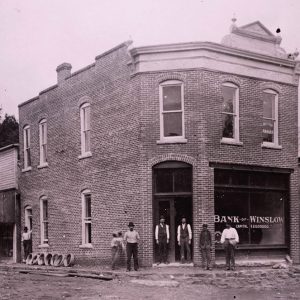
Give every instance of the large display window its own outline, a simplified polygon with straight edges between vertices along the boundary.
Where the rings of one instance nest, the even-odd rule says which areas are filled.
[[[215,169],[215,214],[214,218],[215,224],[216,243],[220,243],[220,237],[227,221],[230,221],[237,230],[240,238],[240,246],[261,247],[287,246],[287,218],[288,198],[289,174],[272,173],[264,172],[250,172],[244,171],[222,170]]]

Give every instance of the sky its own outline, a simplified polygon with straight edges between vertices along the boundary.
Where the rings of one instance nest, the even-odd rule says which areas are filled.
[[[220,42],[223,36],[229,33],[231,19],[235,14],[237,27],[259,20],[274,34],[277,28],[281,29],[282,42],[281,46],[288,52],[294,52],[297,47],[300,51],[300,0],[294,0],[0,0],[0,105],[4,113],[13,114],[18,118],[18,105],[23,102],[38,95],[39,92],[56,83],[56,67],[63,62],[71,63],[73,72],[94,62],[96,56],[127,40],[133,40],[133,46],[137,46],[197,41]]]

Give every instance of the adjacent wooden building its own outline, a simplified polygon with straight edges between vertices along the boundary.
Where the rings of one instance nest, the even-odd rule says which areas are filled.
[[[0,260],[10,261],[16,262],[20,260],[21,243],[20,224],[21,220],[20,209],[20,198],[18,192],[18,169],[17,165],[18,159],[18,145],[15,144],[0,148]]]

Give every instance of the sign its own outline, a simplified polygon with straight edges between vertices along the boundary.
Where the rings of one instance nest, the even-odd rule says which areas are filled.
[[[282,218],[284,217],[276,216],[249,216],[249,218],[245,217],[235,216],[227,216],[215,215],[214,218],[214,222],[217,223],[224,223],[229,222],[234,223],[236,228],[249,228],[249,224],[251,228],[269,228],[274,224],[283,224],[284,219]]]

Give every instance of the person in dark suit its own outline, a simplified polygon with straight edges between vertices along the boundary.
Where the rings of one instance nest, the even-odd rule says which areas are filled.
[[[202,267],[208,270],[211,270],[211,254],[212,240],[210,231],[208,230],[208,226],[207,224],[203,224],[203,227],[200,234],[200,245],[202,260]]]

